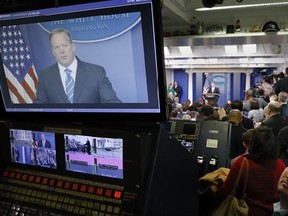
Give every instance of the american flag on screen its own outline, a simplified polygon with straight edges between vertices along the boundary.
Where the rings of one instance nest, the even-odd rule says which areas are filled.
[[[207,93],[209,89],[209,85],[208,76],[210,74],[206,73],[205,74],[205,81],[203,87],[203,94],[206,94]]]
[[[27,45],[18,26],[15,25],[11,26],[4,26],[0,27],[0,52],[9,90],[12,103],[32,103],[35,98],[36,94],[36,88],[38,84],[38,78],[32,61],[31,54]]]

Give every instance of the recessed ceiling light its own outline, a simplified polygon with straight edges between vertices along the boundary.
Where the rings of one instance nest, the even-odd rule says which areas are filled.
[[[257,45],[255,44],[244,44],[243,47],[243,53],[246,54],[255,54],[257,51]]]
[[[182,55],[192,55],[192,50],[190,46],[179,46],[179,49]]]
[[[225,53],[228,54],[237,54],[238,51],[237,46],[238,45],[227,45],[223,46],[225,47]]]
[[[168,47],[164,47],[164,54],[165,56],[169,56],[170,55],[170,51],[169,51]]]

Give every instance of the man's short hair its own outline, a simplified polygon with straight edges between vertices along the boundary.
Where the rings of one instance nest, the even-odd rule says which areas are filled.
[[[283,91],[279,93],[278,96],[278,101],[283,103],[287,102],[288,97],[288,93],[287,92],[283,92]]]
[[[250,101],[250,110],[252,110],[259,109],[259,107],[260,109],[259,102],[256,98],[252,98]]]
[[[251,129],[247,130],[247,131],[243,133],[242,137],[242,141],[247,145],[249,146],[251,143],[252,138],[253,134],[253,130],[255,129]]]
[[[235,100],[233,101],[232,101],[231,105],[231,109],[237,109],[241,111],[243,111],[243,102],[240,100]]]
[[[246,95],[250,97],[254,97],[254,90],[251,88],[250,88],[246,90]]]
[[[204,105],[204,107],[203,105],[200,111],[200,114],[206,116],[213,116],[214,114],[214,110],[212,106],[208,105]]]
[[[277,101],[272,101],[267,105],[270,111],[274,113],[280,113],[281,109],[281,106],[279,102]]]
[[[69,40],[72,44],[73,42],[72,37],[69,31],[69,30],[62,28],[58,28],[54,29],[50,32],[49,37],[49,39],[50,43],[53,36],[54,35],[58,33],[65,33],[69,38]]]

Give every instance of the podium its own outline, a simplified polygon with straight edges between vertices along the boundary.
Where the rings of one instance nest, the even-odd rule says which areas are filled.
[[[214,106],[218,106],[218,99],[220,95],[221,94],[215,93],[203,93],[202,95],[205,100],[207,100],[208,104],[214,107]]]

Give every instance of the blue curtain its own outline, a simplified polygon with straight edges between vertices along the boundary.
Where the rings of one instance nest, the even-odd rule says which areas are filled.
[[[178,85],[182,87],[183,91],[183,95],[180,102],[185,102],[185,101],[188,97],[188,74],[184,71],[186,70],[180,69],[175,69],[174,72],[174,81],[177,81]]]
[[[219,106],[224,106],[228,99],[232,101],[236,99],[240,100],[244,100],[244,92],[246,88],[246,73],[236,73],[230,72],[232,73],[209,73],[207,76],[209,83],[214,82],[220,90],[221,94],[219,101]],[[192,76],[193,82],[192,81],[193,98],[191,98],[192,102],[195,102],[198,98],[202,97],[204,82],[205,84],[206,77],[205,73],[195,71]],[[174,80],[177,80],[183,88],[183,101],[188,97],[188,75],[182,70],[174,70]]]

